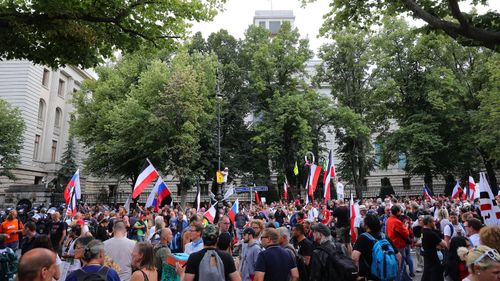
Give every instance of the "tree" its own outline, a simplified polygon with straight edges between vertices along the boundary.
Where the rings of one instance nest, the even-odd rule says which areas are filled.
[[[0,176],[5,176],[11,179],[15,179],[15,175],[10,171],[15,168],[17,163],[19,163],[19,154],[22,147],[23,135],[25,125],[23,119],[22,119],[20,110],[16,108],[14,109],[4,100],[0,99],[0,131],[2,132],[0,135]]]
[[[500,15],[496,12],[491,10],[483,14],[477,14],[475,9],[468,13],[462,12],[459,6],[459,2],[466,2],[461,0],[435,1],[425,1],[405,0],[400,1],[390,0],[381,1],[377,0],[360,1],[342,0],[332,0],[331,5],[332,9],[325,17],[325,21],[321,30],[322,34],[333,34],[355,24],[360,27],[368,29],[374,24],[378,23],[384,16],[405,15],[409,14],[414,18],[423,20],[428,24],[428,28],[432,30],[440,30],[456,40],[461,44],[465,46],[483,46],[498,51],[500,50]],[[472,5],[475,7],[480,4],[487,5],[489,1],[485,0],[472,1]]]
[[[112,67],[101,67],[96,69],[100,79],[85,81],[80,92],[75,95],[76,119],[71,129],[88,150],[88,157],[85,163],[86,170],[93,174],[123,177],[130,180],[133,185],[147,157],[160,171],[177,176],[181,183],[180,188],[185,190],[194,182],[193,178],[203,175],[206,168],[200,143],[208,141],[209,131],[213,128],[214,110],[209,98],[214,99],[215,77],[215,61],[213,57],[198,54],[190,56],[185,50],[181,50],[174,55],[159,51],[152,53],[140,52],[124,56],[122,60]]]
[[[192,1],[142,0],[127,1],[123,0],[84,0],[80,1],[2,1],[0,8],[0,57],[7,59],[27,59],[35,63],[56,67],[68,64],[86,67],[93,67],[103,62],[103,58],[110,58],[116,50],[127,52],[137,51],[144,43],[161,48],[168,48],[175,44],[175,38],[181,38],[189,25],[188,21],[210,20],[221,7],[225,0],[196,0]]]
[[[73,136],[70,135],[67,142],[65,150],[62,155],[61,161],[62,165],[60,169],[57,172],[57,180],[56,189],[60,192],[64,191],[64,188],[68,183],[77,169],[77,166],[75,160],[76,155],[74,139]]]
[[[342,178],[352,181],[358,198],[362,198],[362,187],[364,183],[364,179],[374,167],[375,163],[372,144],[372,136],[386,129],[388,125],[387,120],[383,117],[386,110],[382,93],[374,89],[374,79],[369,70],[372,65],[370,47],[371,49],[370,33],[351,28],[346,32],[335,36],[336,44],[328,44],[321,47],[319,56],[324,61],[318,68],[316,81],[329,83],[332,89],[331,93],[336,102],[335,127],[336,141],[338,145],[337,152],[341,160],[338,166]]]

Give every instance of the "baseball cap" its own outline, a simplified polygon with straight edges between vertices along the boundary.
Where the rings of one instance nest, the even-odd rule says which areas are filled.
[[[218,227],[212,224],[209,224],[205,226],[203,230],[202,238],[204,242],[212,242],[217,241],[219,233]]]
[[[316,223],[318,224],[314,224],[311,228],[312,230],[320,233],[324,235],[325,236],[330,236],[331,234],[331,232],[329,228],[325,225],[321,223]]]

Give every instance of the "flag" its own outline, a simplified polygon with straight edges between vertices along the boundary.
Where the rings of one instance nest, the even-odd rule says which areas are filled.
[[[354,201],[352,193],[351,192],[350,199],[350,231],[352,244],[353,242],[354,244],[357,238],[356,235],[354,231],[354,223],[356,219],[356,218],[360,216],[359,204],[358,203],[354,203]]]
[[[469,189],[469,198],[470,200],[474,200],[480,198],[479,192],[476,192],[476,184],[472,176],[469,176],[469,181],[468,185]]]
[[[67,185],[63,193],[65,199],[66,205],[69,205],[71,196],[71,191],[73,188],[76,196],[76,199],[81,199],[81,189],[80,185],[79,168],[72,177],[70,181]]]
[[[427,200],[432,200],[432,196],[433,196],[429,189],[428,188],[424,182],[423,189],[424,187],[424,200],[429,199]]]
[[[308,192],[310,197],[313,197],[313,194],[316,188],[319,177],[320,174],[322,169],[321,166],[315,165],[316,164],[311,164],[308,185]]]
[[[456,184],[453,189],[452,194],[452,199],[459,199],[461,194],[463,193],[463,191],[461,187],[460,186],[458,181],[456,181]]]
[[[336,188],[337,198],[339,200],[345,201],[344,200],[344,186],[342,182],[337,182]]]
[[[255,200],[257,205],[258,204],[259,206],[260,202],[260,199],[257,191],[254,191],[255,195]]]
[[[224,195],[223,200],[227,200],[231,195],[233,195],[235,191],[234,192],[234,187],[232,186],[230,186],[226,191]]]
[[[214,223],[213,222],[217,213],[216,210],[215,206],[219,203],[217,202],[214,203],[203,215],[210,223]]]
[[[124,209],[128,212],[126,213],[130,213],[131,196],[129,196],[124,204]]]
[[[155,208],[155,211],[158,211],[159,208],[161,203],[165,198],[169,197],[171,193],[161,176],[159,176],[150,194],[147,199],[145,206],[146,208],[152,206]]]
[[[332,150],[330,150],[327,165],[324,174],[324,180],[323,178],[324,186],[324,200],[326,204],[330,198],[331,180],[331,179],[335,177],[335,172],[334,165],[333,161]]]
[[[289,187],[289,184],[288,184],[286,176],[285,175],[284,185],[283,183],[283,187],[284,197],[286,201],[287,199],[287,191]]]
[[[491,189],[489,185],[484,172],[480,172],[480,178],[477,188],[476,192],[479,193],[479,196],[481,216],[483,217],[485,225],[500,225],[500,210],[494,197]]]
[[[201,192],[199,182],[198,180],[197,188],[196,203],[196,209],[198,213],[200,211],[201,197]]]
[[[230,210],[229,211],[228,216],[233,224],[235,223],[235,217],[239,210],[239,199],[237,198],[235,202],[233,204]]]
[[[297,176],[299,173],[298,164],[297,166],[297,161],[295,161],[295,165],[293,171],[295,176]]]
[[[77,209],[76,202],[76,189],[74,188],[72,188],[70,192],[70,198],[68,206],[67,204],[67,209],[66,216],[69,217],[74,217],[76,214]]]
[[[134,199],[142,193],[142,192],[152,181],[158,177],[158,173],[152,164],[147,159],[148,166],[141,172],[136,180],[133,191],[132,195],[132,199]]]

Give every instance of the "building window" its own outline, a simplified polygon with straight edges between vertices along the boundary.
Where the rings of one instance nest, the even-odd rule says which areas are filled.
[[[280,21],[269,21],[269,30],[270,30],[272,34],[277,34],[281,25]]]
[[[45,113],[45,101],[42,99],[40,99],[39,103],[38,116],[38,120],[40,121],[44,121]]]
[[[381,148],[380,144],[376,143],[372,146],[374,146],[374,159],[376,164],[379,165],[381,160]]]
[[[47,69],[43,69],[42,84],[43,86],[48,87],[49,79],[50,75],[50,71]]]
[[[264,21],[259,21],[258,25],[261,27],[266,28],[266,22]]]
[[[58,94],[59,97],[64,97],[64,95],[65,81],[61,79],[59,79]]]
[[[62,111],[58,106],[56,109],[56,111],[54,125],[56,128],[60,128],[61,127],[61,123]]]
[[[398,162],[398,166],[400,169],[404,169],[406,166],[406,155],[404,153],[400,153],[399,156]]]
[[[41,176],[35,176],[34,180],[34,184],[37,185],[43,184],[43,177]]]
[[[408,177],[404,177],[406,178],[402,178],[403,187],[405,190],[409,190],[411,189],[410,178]]]
[[[51,153],[51,162],[55,162],[56,161],[57,151],[57,141],[53,140],[52,142]]]
[[[39,149],[40,143],[40,135],[37,134],[35,137],[34,145],[33,160],[38,160]]]

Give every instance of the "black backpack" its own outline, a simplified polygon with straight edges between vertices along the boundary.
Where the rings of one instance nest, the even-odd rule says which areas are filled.
[[[327,273],[330,279],[330,280],[343,281],[356,281],[358,274],[358,269],[352,259],[344,254],[341,248],[341,246],[336,243],[331,242],[333,245],[333,249],[330,247],[326,247],[322,245],[315,249],[326,252],[328,254],[327,269]]]
[[[107,281],[107,276],[109,269],[108,267],[104,266],[103,266],[96,272],[85,272],[84,270],[80,269],[75,272],[76,278],[77,281]]]

